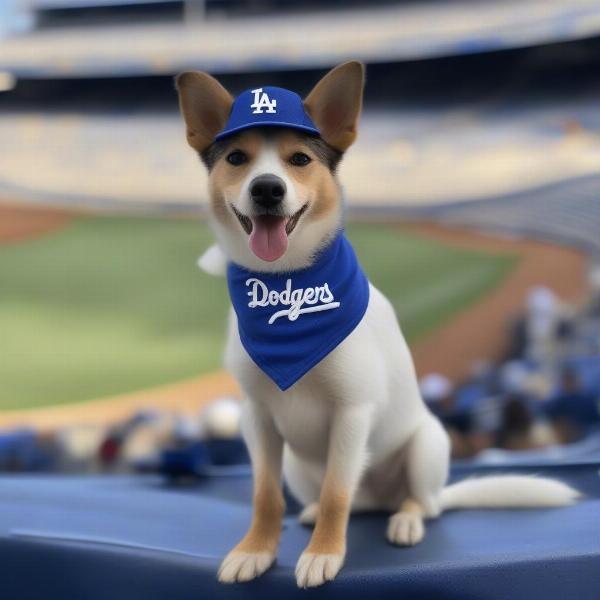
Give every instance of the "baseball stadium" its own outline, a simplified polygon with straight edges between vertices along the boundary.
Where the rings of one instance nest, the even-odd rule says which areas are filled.
[[[9,574],[5,598],[143,599],[320,597],[353,598],[528,599],[532,598],[597,600],[600,588],[600,59],[600,2],[596,0],[353,0],[346,2],[263,0],[0,0],[0,555]],[[349,519],[346,563],[335,579],[309,592],[296,586],[294,567],[312,532],[296,520],[301,506],[284,484],[286,507],[277,563],[255,581],[226,586],[216,580],[220,563],[252,522],[253,473],[242,433],[242,388],[223,362],[230,301],[227,279],[201,270],[198,259],[214,244],[208,171],[188,145],[174,78],[186,70],[212,74],[233,95],[265,85],[292,90],[304,98],[331,68],[351,60],[364,62],[367,77],[357,139],[339,165],[345,233],[367,278],[390,301],[412,353],[422,401],[443,426],[451,444],[450,481],[506,474],[546,476],[571,485],[582,497],[569,507],[459,509],[427,523],[425,540],[413,547],[395,548],[385,540],[386,515],[371,511]]]

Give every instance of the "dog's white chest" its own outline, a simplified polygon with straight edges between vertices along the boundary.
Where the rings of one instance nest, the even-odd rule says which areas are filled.
[[[331,406],[326,399],[318,395],[306,393],[301,383],[297,392],[282,394],[278,397],[273,395],[268,401],[269,408],[277,429],[293,451],[306,459],[321,462],[326,458],[330,424]]]
[[[395,320],[393,309],[375,288],[371,288],[369,307],[363,319],[353,332],[328,355],[290,388],[283,392],[253,361],[240,342],[235,315],[232,311],[226,354],[226,365],[240,383],[247,397],[264,408],[284,440],[296,454],[308,460],[324,463],[333,420],[338,411],[353,407],[369,407],[371,433],[369,443],[370,452],[384,456],[400,444],[414,430],[423,410],[409,353]]]
[[[283,392],[257,367],[238,342],[233,350],[235,367],[230,366],[245,389],[249,391],[253,402],[262,404],[272,419],[278,432],[295,453],[313,461],[322,461],[326,458],[329,428],[333,406],[332,399],[315,381],[319,374],[319,365],[315,368],[291,388]]]

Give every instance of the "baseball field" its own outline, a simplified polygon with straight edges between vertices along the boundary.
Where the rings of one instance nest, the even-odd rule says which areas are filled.
[[[190,220],[120,217],[81,216],[69,218],[42,234],[11,236],[0,245],[0,340],[2,359],[0,366],[0,409],[13,409],[80,402],[166,384],[217,370],[220,366],[228,301],[224,280],[201,273],[194,263],[212,239],[206,223]],[[391,225],[352,223],[347,232],[370,279],[390,298],[399,314],[405,334],[414,343],[496,288],[520,262],[517,255],[457,246]]]

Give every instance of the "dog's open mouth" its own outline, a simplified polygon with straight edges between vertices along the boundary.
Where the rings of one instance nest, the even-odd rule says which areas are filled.
[[[271,214],[256,215],[251,217],[242,214],[232,205],[232,209],[244,230],[249,236],[249,247],[255,255],[265,261],[272,262],[284,255],[288,245],[288,237],[296,227],[301,217],[308,208],[307,202],[300,210],[290,217]]]

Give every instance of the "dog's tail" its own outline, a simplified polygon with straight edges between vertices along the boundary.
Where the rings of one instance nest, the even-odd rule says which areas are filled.
[[[559,481],[535,476],[503,475],[477,478],[471,478],[449,485],[442,490],[440,507],[442,511],[460,508],[509,508],[558,507],[573,504],[581,495],[578,491]]]

